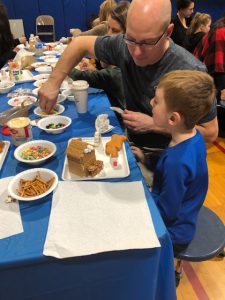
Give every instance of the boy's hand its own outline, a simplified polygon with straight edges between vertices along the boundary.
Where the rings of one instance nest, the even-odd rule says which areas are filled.
[[[135,146],[131,146],[131,149],[137,161],[138,161],[144,164],[145,162],[145,157],[143,151],[139,148]]]

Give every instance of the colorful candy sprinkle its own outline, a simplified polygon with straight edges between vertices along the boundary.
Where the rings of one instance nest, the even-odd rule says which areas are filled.
[[[56,124],[55,123],[51,123],[46,126],[46,129],[56,129],[65,127],[65,124],[64,123],[60,123],[60,122]]]
[[[24,150],[21,154],[21,158],[25,159],[26,160],[38,160],[43,158],[49,155],[51,152],[48,148],[38,145],[36,146],[32,146]]]

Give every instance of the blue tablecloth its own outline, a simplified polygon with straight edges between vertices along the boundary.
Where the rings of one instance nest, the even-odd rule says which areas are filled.
[[[152,217],[157,235],[161,244],[161,248],[138,250],[116,251],[87,256],[59,260],[54,258],[42,256],[43,248],[47,231],[51,204],[52,194],[40,200],[31,202],[19,202],[24,232],[5,239],[0,239],[0,300],[9,300],[35,299],[42,300],[60,299],[93,300],[162,300],[166,299],[171,300],[176,298],[173,262],[173,257],[171,241],[155,205],[148,190],[128,144],[126,144],[127,155],[131,173],[127,178],[110,180],[107,181],[131,181],[142,180],[146,193],[146,197]],[[113,133],[122,133],[119,123],[114,113],[109,108],[108,98],[103,94],[89,95],[89,113],[77,115],[73,102],[67,100],[62,104],[66,107],[64,114],[72,118],[72,126],[62,134],[56,135],[49,135],[33,126],[33,133],[34,139],[46,139],[54,142],[57,147],[56,155],[43,166],[54,170],[61,179],[67,141],[73,137],[82,137],[93,136],[95,131],[94,123],[98,114],[105,113],[109,114],[110,124],[115,126]],[[0,178],[11,176],[29,168],[27,164],[18,163],[13,155],[15,148],[12,143],[0,174]],[[0,112],[9,108],[6,95],[0,95]],[[31,83],[16,85],[16,88],[20,87],[33,88]],[[32,120],[38,117],[31,110],[29,116]],[[0,135],[0,139],[11,141],[11,137],[7,137]],[[112,132],[105,135],[111,135]]]

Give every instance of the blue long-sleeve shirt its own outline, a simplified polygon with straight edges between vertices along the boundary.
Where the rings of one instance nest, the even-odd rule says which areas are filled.
[[[198,130],[195,136],[176,145],[165,149],[157,164],[154,175],[153,190],[152,195],[158,207],[165,224],[170,234],[173,244],[185,244],[190,242],[194,236],[198,212],[202,205],[206,195],[208,187],[208,172],[206,160],[206,149],[204,141]]]

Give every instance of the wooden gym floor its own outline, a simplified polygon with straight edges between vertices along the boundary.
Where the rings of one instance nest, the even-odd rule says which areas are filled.
[[[216,258],[208,261],[192,263],[188,262],[184,262],[184,269],[183,276],[177,289],[177,300],[225,300],[225,259],[220,259]],[[218,138],[214,144],[207,144],[207,158],[209,173],[209,187],[207,196],[204,205],[211,209],[220,217],[225,225],[225,138]]]

